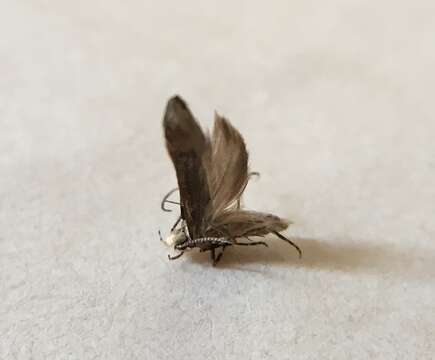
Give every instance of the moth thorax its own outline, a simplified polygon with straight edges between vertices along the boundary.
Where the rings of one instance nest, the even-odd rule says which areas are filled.
[[[173,230],[170,234],[164,241],[164,243],[168,246],[172,247],[182,243],[186,241],[186,236],[182,229],[175,229],[177,230]]]

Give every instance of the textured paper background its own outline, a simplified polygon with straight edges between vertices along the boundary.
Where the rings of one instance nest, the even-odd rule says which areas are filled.
[[[433,1],[182,1],[84,1],[2,0],[0,8],[0,359],[430,359],[435,357],[435,145],[434,95],[435,87],[435,6]],[[176,214],[163,214],[158,207],[162,196],[175,185],[174,173],[162,142],[161,118],[166,99],[176,92],[185,97],[204,126],[211,126],[214,109],[228,116],[245,136],[250,151],[252,168],[263,175],[247,187],[246,206],[291,218],[296,224],[286,232],[303,248],[304,257],[300,262],[293,249],[271,238],[271,249],[242,248],[229,250],[218,268],[211,267],[205,254],[193,254],[171,263],[157,235],[158,228],[168,232]]]

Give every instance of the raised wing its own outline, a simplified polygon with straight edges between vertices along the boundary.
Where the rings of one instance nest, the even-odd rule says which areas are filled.
[[[207,211],[209,222],[218,217],[228,208],[236,208],[239,200],[248,182],[248,155],[244,141],[240,134],[226,119],[215,113],[215,122],[207,157],[205,157],[204,162],[207,172],[211,201]]]
[[[194,238],[202,236],[202,227],[206,210],[210,201],[210,196],[206,171],[203,165],[203,157],[206,151],[209,146],[209,142],[191,113],[186,104],[180,97],[176,96],[168,101],[164,117],[163,124],[167,149],[175,167],[180,194],[181,214],[182,218],[186,221],[190,236]]]
[[[289,226],[290,222],[272,214],[243,210],[231,210],[223,213],[213,221],[210,227],[210,232],[216,232],[216,236],[225,236],[233,239],[252,236],[263,236],[269,233],[277,233],[284,230]]]

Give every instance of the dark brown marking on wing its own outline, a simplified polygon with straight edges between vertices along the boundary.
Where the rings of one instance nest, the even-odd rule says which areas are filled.
[[[207,145],[207,139],[184,101],[180,97],[176,96],[168,101],[164,117],[163,124],[167,149],[175,167],[180,194],[181,212],[182,218],[186,220],[190,236],[194,238],[202,236],[202,229],[206,208],[209,204],[210,198],[207,179],[207,175],[203,166],[202,158]]]

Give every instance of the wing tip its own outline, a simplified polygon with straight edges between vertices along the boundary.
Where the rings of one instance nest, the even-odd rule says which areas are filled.
[[[169,99],[166,106],[163,119],[163,125],[166,131],[185,130],[192,125],[195,121],[193,115],[190,110],[186,102],[178,95],[175,95]]]
[[[188,107],[186,102],[180,95],[176,94],[169,98],[169,99],[167,103],[167,106],[179,106],[185,109],[189,108]]]
[[[175,122],[178,117],[182,114],[186,115],[186,113],[190,115],[190,111],[188,107],[186,102],[178,95],[173,95],[168,101],[166,106],[164,118],[164,122],[170,125],[170,124]]]
[[[200,126],[195,119],[186,102],[178,95],[174,95],[168,100],[163,118],[163,124],[164,132],[167,144],[167,148],[182,152],[189,151],[193,149],[197,151],[202,151],[205,144],[205,136]]]

